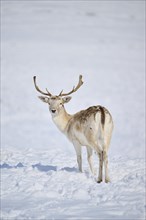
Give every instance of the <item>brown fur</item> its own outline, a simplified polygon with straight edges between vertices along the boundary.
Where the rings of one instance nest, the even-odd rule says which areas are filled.
[[[103,128],[104,128],[105,120],[105,114],[104,107],[100,106],[99,107],[101,115],[101,123]]]
[[[51,99],[54,100],[58,100],[60,98],[57,96],[52,96]]]
[[[94,106],[87,108],[89,109],[83,110],[75,114],[74,119],[77,121],[82,124],[86,122],[89,117],[94,116],[94,120],[97,112],[100,112],[101,116],[101,122],[103,127],[104,127],[106,114],[110,114],[107,109],[99,105],[98,106]]]

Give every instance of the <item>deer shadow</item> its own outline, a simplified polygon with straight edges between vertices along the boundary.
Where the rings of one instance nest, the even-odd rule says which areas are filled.
[[[38,168],[37,169],[42,172],[55,171],[62,171],[73,172],[77,172],[77,169],[74,167],[68,167],[58,168],[57,166],[47,165],[43,165],[40,163],[36,164],[31,166],[34,168]]]
[[[48,165],[44,165],[40,163],[36,163],[38,164],[31,165],[31,167],[40,171],[41,172],[57,171],[61,171],[72,172],[78,172],[77,168],[73,167],[67,167],[59,168],[56,166]],[[27,166],[23,165],[20,161],[17,165],[10,165],[7,163],[0,164],[0,169],[13,169],[24,168]]]
[[[43,172],[56,171],[57,171],[57,166],[47,165],[43,165],[40,163],[39,163],[32,165],[32,168],[36,168],[40,171]]]
[[[0,164],[0,169],[6,169],[19,168],[24,167],[24,165],[23,164],[19,162],[17,165],[13,166],[6,163]]]

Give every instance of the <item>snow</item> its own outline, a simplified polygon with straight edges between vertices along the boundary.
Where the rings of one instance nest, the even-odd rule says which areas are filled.
[[[144,107],[145,101],[145,53],[144,49],[145,41],[145,1],[11,1],[7,1],[1,1],[1,137],[1,219],[16,219],[20,220],[35,219],[144,219],[145,213],[145,133],[144,121],[145,117],[145,111]],[[75,153],[72,145],[57,129],[53,123],[48,111],[48,107],[37,98],[38,94],[34,88],[32,79],[35,74],[38,79],[38,83],[42,89],[48,88],[52,93],[57,94],[63,89],[68,92],[77,82],[79,74],[83,75],[84,84],[77,93],[73,94],[73,98],[66,108],[69,113],[74,113],[89,106],[99,104],[107,107],[113,116],[115,126],[109,153],[109,163],[111,183],[96,184],[96,177],[90,173],[87,161],[85,148],[83,148],[83,173],[78,172]],[[94,163],[98,170],[98,158],[94,154]]]
[[[76,167],[76,163],[74,155],[70,155],[70,158],[67,153],[60,150],[42,151],[40,150],[36,152],[32,149],[16,151],[13,148],[13,153],[8,153],[11,151],[4,151],[2,160],[6,162],[1,165],[2,175],[2,217],[8,219],[13,217],[15,219],[38,219],[96,219],[104,218],[111,219],[141,219],[144,215],[144,159],[139,159],[119,158],[117,157],[113,158],[110,163],[111,176],[112,182],[109,184],[104,183],[100,184],[96,184],[95,177],[90,174],[88,167],[87,162],[84,162],[84,173],[79,173]],[[97,162],[96,158],[93,159]]]

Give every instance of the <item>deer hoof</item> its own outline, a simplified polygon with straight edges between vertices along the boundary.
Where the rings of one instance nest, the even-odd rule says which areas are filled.
[[[105,183],[110,183],[111,182],[110,179],[105,179]]]
[[[97,182],[97,183],[101,183],[102,181],[102,179],[98,179]]]

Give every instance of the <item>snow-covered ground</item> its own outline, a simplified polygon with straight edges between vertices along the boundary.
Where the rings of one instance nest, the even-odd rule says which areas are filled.
[[[143,219],[144,215],[144,159],[137,159],[133,160],[128,158],[124,158],[116,157],[112,159],[110,163],[111,183],[109,184],[104,183],[100,184],[97,184],[94,177],[90,174],[88,167],[87,162],[84,162],[84,173],[78,173],[76,166],[76,161],[74,155],[68,155],[67,153],[57,149],[42,151],[40,150],[36,152],[31,148],[24,150],[18,150],[10,149],[4,151],[2,159],[5,163],[1,166],[2,174],[2,219],[49,219],[120,219]],[[93,159],[97,164],[97,158]]]
[[[9,219],[13,220],[42,219],[144,219],[145,205],[145,174],[144,170],[145,166],[145,129],[144,125],[145,117],[145,99],[144,95],[145,81],[145,53],[144,49],[145,39],[145,1],[139,1],[21,1],[1,1],[1,138],[1,216],[3,220]],[[66,107],[70,114],[90,106],[100,104],[108,108],[113,116],[115,126],[109,154],[109,160],[110,174],[112,182],[108,184],[103,183],[97,184],[94,177],[89,172],[85,151],[83,147],[83,161],[84,173],[78,173],[75,154],[72,144],[57,130],[49,114],[47,106],[37,98],[38,93],[35,91],[32,79],[33,75],[38,76],[38,83],[42,89],[48,88],[52,93],[57,94],[63,89],[68,92],[76,83],[81,72],[84,80],[84,84]],[[98,170],[98,158],[94,154],[94,164]]]

